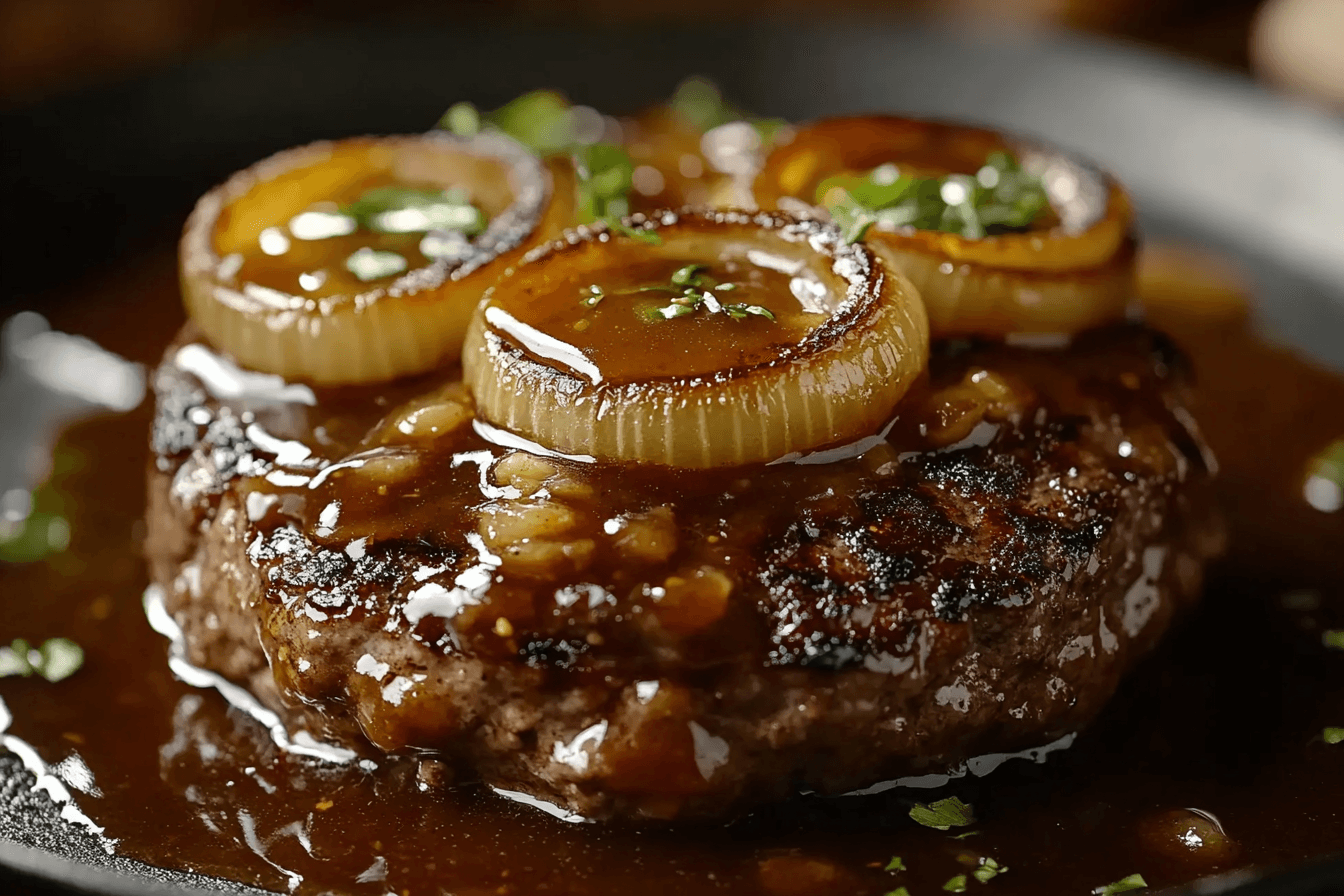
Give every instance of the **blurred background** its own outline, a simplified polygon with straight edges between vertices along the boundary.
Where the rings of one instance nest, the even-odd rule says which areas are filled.
[[[718,23],[755,18],[765,11],[802,15],[817,12],[945,19],[978,28],[1067,29],[1124,39],[1228,67],[1251,71],[1282,86],[1338,104],[1344,97],[1344,3],[1339,0],[1051,0],[795,0],[680,0],[674,4],[623,0],[384,0],[375,4],[353,0],[5,0],[0,0],[0,108],[23,104],[75,88],[127,76],[191,56],[245,48],[248,43],[283,38],[315,29],[402,20],[459,18],[518,22],[584,24]]]

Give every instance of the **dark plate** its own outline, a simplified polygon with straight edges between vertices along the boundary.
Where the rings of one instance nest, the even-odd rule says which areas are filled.
[[[231,171],[282,147],[321,137],[424,129],[451,101],[467,97],[488,108],[535,86],[559,86],[579,101],[620,112],[664,96],[689,72],[707,73],[744,107],[793,120],[864,109],[976,120],[1035,134],[1079,150],[1120,174],[1136,194],[1147,232],[1189,237],[1237,255],[1256,278],[1259,316],[1269,332],[1335,368],[1344,367],[1344,124],[1290,104],[1242,78],[1139,49],[1067,37],[966,35],[873,21],[821,25],[796,21],[732,30],[662,28],[635,32],[519,28],[439,22],[331,32],[219,53],[119,84],[0,114],[0,192],[9,211],[0,284],[0,313],[17,309],[68,278],[173,234],[194,197]],[[0,863],[70,889],[102,893],[255,892],[242,887],[111,858],[65,834],[42,797],[25,797],[17,764],[0,760]],[[1221,891],[1249,896],[1344,892],[1344,860],[1297,868]],[[45,851],[19,845],[14,839],[43,844]]]

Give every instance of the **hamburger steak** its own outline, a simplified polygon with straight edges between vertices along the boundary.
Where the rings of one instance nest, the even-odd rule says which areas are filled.
[[[293,727],[357,749],[432,755],[445,774],[539,797],[586,816],[707,817],[807,790],[836,794],[898,777],[942,772],[978,755],[1042,746],[1083,727],[1199,590],[1202,566],[1222,541],[1207,495],[1212,463],[1184,406],[1183,362],[1162,337],[1137,325],[1094,330],[1058,346],[952,340],[934,343],[929,369],[902,402],[886,437],[832,456],[725,470],[678,471],[553,456],[476,423],[468,391],[438,373],[375,387],[307,388],[234,368],[187,327],[157,370],[147,544],[153,579],[185,635],[190,661],[245,685]]]

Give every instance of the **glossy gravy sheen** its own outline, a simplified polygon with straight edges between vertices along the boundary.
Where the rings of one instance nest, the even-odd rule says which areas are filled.
[[[776,270],[733,257],[701,268],[704,258],[656,258],[614,269],[578,270],[566,259],[555,266],[563,269],[505,281],[496,291],[493,306],[549,341],[565,346],[560,356],[576,353],[591,363],[574,371],[581,374],[591,371],[604,383],[620,384],[660,377],[710,376],[727,368],[756,366],[779,356],[780,350],[801,342],[844,298],[814,276],[802,277],[789,273],[788,259],[778,259]],[[773,317],[741,312],[736,319],[723,309],[729,305],[766,309]],[[493,321],[488,311],[486,321],[512,335],[532,355],[528,337]],[[807,307],[791,296],[796,291],[811,303]],[[687,287],[673,280],[693,281],[699,285]],[[820,291],[821,298],[813,300],[810,289]]]
[[[963,779],[938,791],[898,791],[867,798],[808,799],[764,809],[728,825],[673,827],[568,824],[469,786],[421,791],[413,764],[384,761],[376,771],[324,765],[278,752],[262,729],[211,693],[175,681],[164,662],[165,643],[146,623],[140,599],[147,580],[140,555],[149,407],[73,426],[59,448],[68,468],[52,483],[67,503],[71,548],[47,561],[0,569],[7,605],[1,638],[69,636],[87,651],[86,667],[66,681],[0,679],[0,694],[15,718],[8,732],[32,744],[49,764],[78,753],[103,795],[76,794],[78,806],[117,840],[117,852],[155,864],[236,879],[275,891],[423,894],[629,893],[884,894],[904,885],[912,896],[941,893],[946,882],[990,857],[1009,870],[984,884],[968,877],[968,893],[1084,893],[1137,871],[1155,889],[1238,868],[1288,864],[1330,853],[1344,843],[1344,756],[1319,738],[1323,726],[1344,725],[1344,655],[1321,646],[1321,630],[1344,625],[1344,512],[1324,513],[1306,503],[1302,491],[1307,461],[1343,431],[1344,382],[1258,340],[1236,313],[1185,304],[1164,293],[1151,318],[1189,351],[1200,383],[1195,411],[1222,465],[1220,487],[1232,534],[1230,551],[1210,569],[1204,604],[1124,685],[1104,714],[1075,744],[1040,765],[1012,762],[985,779]],[[180,323],[173,258],[164,254],[85,290],[50,314],[55,327],[88,335],[115,352],[152,364]],[[964,840],[911,822],[909,805],[954,793],[973,805],[979,821]],[[1190,807],[1215,816],[1226,838],[1216,834]],[[893,856],[902,857],[906,871],[884,871]]]

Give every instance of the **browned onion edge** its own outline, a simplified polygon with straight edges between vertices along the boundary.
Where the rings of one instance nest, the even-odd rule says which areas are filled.
[[[590,454],[609,459],[695,468],[770,461],[848,442],[879,430],[927,362],[927,320],[917,292],[902,274],[886,269],[868,246],[846,244],[835,225],[774,212],[684,209],[628,217],[625,226],[649,231],[693,224],[691,234],[703,238],[753,236],[758,240],[770,236],[830,259],[830,275],[844,285],[844,300],[821,325],[785,351],[768,360],[705,374],[656,377],[631,383],[594,382],[533,358],[513,337],[487,324],[485,312],[495,289],[506,288],[516,268],[505,275],[477,306],[464,344],[463,363],[467,384],[484,392],[477,395],[478,417],[563,454]],[[802,388],[796,409],[802,430],[788,427],[773,435],[757,428],[750,418],[722,408],[747,404],[763,407],[779,401],[775,380]],[[801,379],[815,363],[828,370],[852,356],[883,368],[848,397],[822,398],[826,386]],[[531,424],[518,417],[517,401],[534,389],[555,397],[546,404],[558,413],[562,407],[590,407],[578,429],[551,439],[538,430],[537,406],[522,414]],[[693,450],[665,441],[673,407],[705,436],[710,416],[733,427],[735,449],[718,453],[705,441]],[[629,237],[602,226],[571,230],[556,242],[528,253],[524,259],[535,262]],[[622,429],[622,407],[638,408],[633,430],[599,435],[594,428],[612,410],[618,410],[615,427]],[[499,399],[509,406],[497,419],[488,409],[506,392],[514,397]],[[836,431],[835,413],[842,412],[853,424]],[[650,416],[664,418],[660,435]],[[633,454],[621,447],[627,434]],[[651,436],[658,447],[645,448]]]
[[[1034,274],[1067,276],[1076,271],[1100,270],[1130,242],[1135,240],[1133,209],[1126,192],[1118,180],[1092,160],[1033,136],[942,119],[883,115],[879,116],[843,116],[823,118],[796,126],[799,132],[810,126],[848,119],[873,117],[931,128],[974,132],[994,138],[1026,164],[1033,159],[1044,159],[1046,165],[1057,165],[1075,176],[1091,198],[1085,199],[1092,207],[1079,223],[1070,223],[1061,211],[1062,200],[1054,183],[1043,183],[1050,205],[1062,219],[1060,225],[1045,231],[1001,234],[972,239],[936,231],[924,231],[911,227],[890,227],[876,221],[875,231],[912,243],[901,247],[908,251],[920,251],[930,255],[945,255],[932,246],[917,245],[922,234],[931,234],[941,239],[952,235],[969,244],[997,243],[1002,245],[1035,239],[1081,239],[1090,231],[1105,225],[1114,218],[1120,238],[1108,258],[1072,266],[1064,265],[1039,269],[992,263],[986,259],[946,255],[950,262],[960,265],[973,265],[985,271],[1008,271]],[[773,201],[787,200],[790,213],[830,220],[829,214],[812,200],[781,194]],[[766,172],[764,163],[753,180],[751,191],[754,200],[759,194],[759,179]],[[787,151],[791,141],[771,146],[770,153]]]
[[[359,141],[398,143],[421,141],[441,142],[472,155],[497,159],[508,165],[508,175],[514,199],[508,208],[490,221],[485,230],[471,241],[472,253],[465,258],[451,263],[443,259],[405,273],[391,284],[344,298],[364,305],[383,296],[400,297],[438,288],[447,281],[461,279],[519,245],[533,232],[540,221],[552,191],[551,176],[541,161],[514,139],[500,132],[486,131],[465,138],[440,130],[422,134],[355,137],[320,141],[281,151],[232,175],[225,182],[201,196],[185,224],[180,249],[181,274],[185,278],[209,278],[219,288],[237,291],[216,279],[221,260],[214,246],[214,226],[222,210],[254,188],[296,168],[317,163],[339,144]],[[270,309],[258,307],[254,310],[266,316],[292,313],[292,309]],[[237,294],[241,305],[254,305]],[[325,302],[341,301],[330,297]]]
[[[768,361],[720,370],[713,375],[716,381],[747,376],[827,350],[877,309],[886,273],[871,249],[859,243],[846,244],[838,227],[827,221],[774,211],[713,210],[691,207],[636,214],[624,218],[621,224],[632,229],[656,233],[659,228],[690,224],[711,229],[721,227],[761,227],[791,243],[805,243],[815,252],[831,259],[831,271],[846,284],[846,296],[840,307],[812,332]],[[532,249],[521,258],[519,267],[569,252],[618,239],[633,239],[613,231],[604,222],[572,228],[555,240]],[[665,388],[679,391],[702,384],[706,377],[697,375],[652,378],[638,383],[639,390]],[[487,326],[486,333],[501,352],[518,356],[518,363],[531,364],[523,349],[506,336]],[[609,384],[593,385],[576,377],[572,378],[584,391],[607,392],[623,387]],[[487,305],[497,285],[488,289],[482,299],[481,306]],[[568,373],[554,371],[557,377],[571,377]]]

